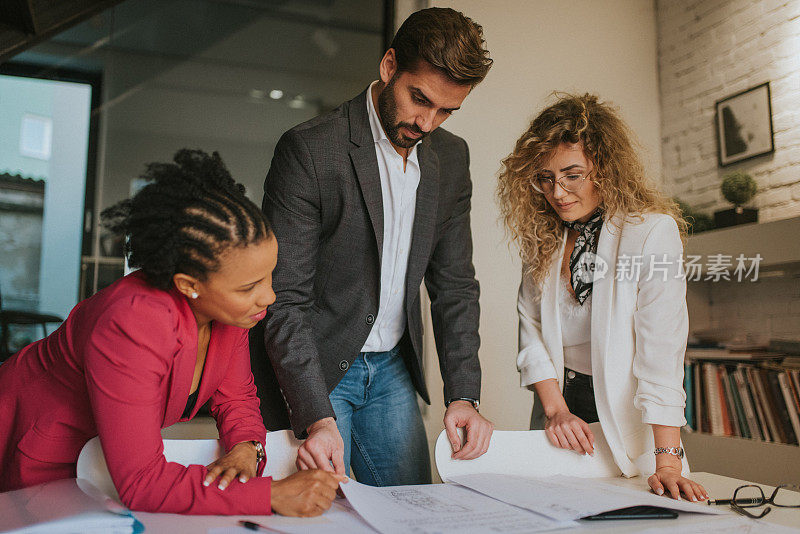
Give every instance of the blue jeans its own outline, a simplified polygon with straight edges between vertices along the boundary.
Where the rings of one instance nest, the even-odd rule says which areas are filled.
[[[375,486],[426,484],[431,482],[430,460],[426,434],[417,402],[415,390],[398,348],[385,352],[360,353],[343,378],[329,396],[337,417],[337,425],[344,442],[344,460],[346,472],[349,473],[351,465],[355,479],[362,483]]]

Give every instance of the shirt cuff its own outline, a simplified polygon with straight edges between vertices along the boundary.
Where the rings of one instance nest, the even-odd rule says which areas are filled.
[[[660,405],[647,401],[639,401],[637,406],[642,412],[642,417],[643,423],[651,425],[659,425],[675,427],[681,427],[686,425],[685,412],[685,408],[681,406],[666,406]]]
[[[531,363],[523,367],[519,368],[520,378],[520,383],[521,387],[526,387],[546,379],[557,379],[556,371],[552,363],[548,360],[543,362]]]

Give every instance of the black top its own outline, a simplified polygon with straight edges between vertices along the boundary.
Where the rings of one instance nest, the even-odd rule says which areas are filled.
[[[204,373],[205,362],[204,360],[200,379],[196,390],[188,396],[187,402],[186,406],[182,415],[183,418],[188,418],[197,403],[198,393],[202,384]]]
[[[182,415],[183,418],[188,418],[194,408],[198,398],[199,386],[193,393],[191,393],[188,397],[186,406]]]

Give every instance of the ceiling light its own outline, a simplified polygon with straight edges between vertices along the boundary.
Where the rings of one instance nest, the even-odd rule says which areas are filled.
[[[293,109],[299,109],[306,108],[307,104],[304,98],[300,94],[288,102],[289,107]]]

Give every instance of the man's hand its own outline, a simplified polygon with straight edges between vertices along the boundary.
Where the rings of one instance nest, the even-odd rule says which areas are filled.
[[[238,477],[239,481],[243,483],[256,475],[257,465],[257,454],[255,445],[249,441],[236,444],[228,453],[205,467],[209,471],[204,479],[203,485],[208,486],[219,477],[220,479],[218,486],[219,490],[224,490],[234,478]]]
[[[333,418],[329,417],[316,422],[307,428],[308,436],[299,449],[296,464],[299,470],[319,469],[345,476],[343,459],[344,449],[343,441]]]
[[[271,488],[271,507],[277,513],[285,516],[306,517],[318,516],[330,508],[339,484],[347,481],[347,477],[316,470],[300,471],[282,480],[273,480]]]
[[[469,401],[457,400],[450,403],[444,416],[444,423],[446,432],[452,447],[454,459],[467,460],[476,458],[484,454],[488,449],[494,426],[491,422],[480,415]],[[462,445],[456,428],[465,428],[466,442]]]

